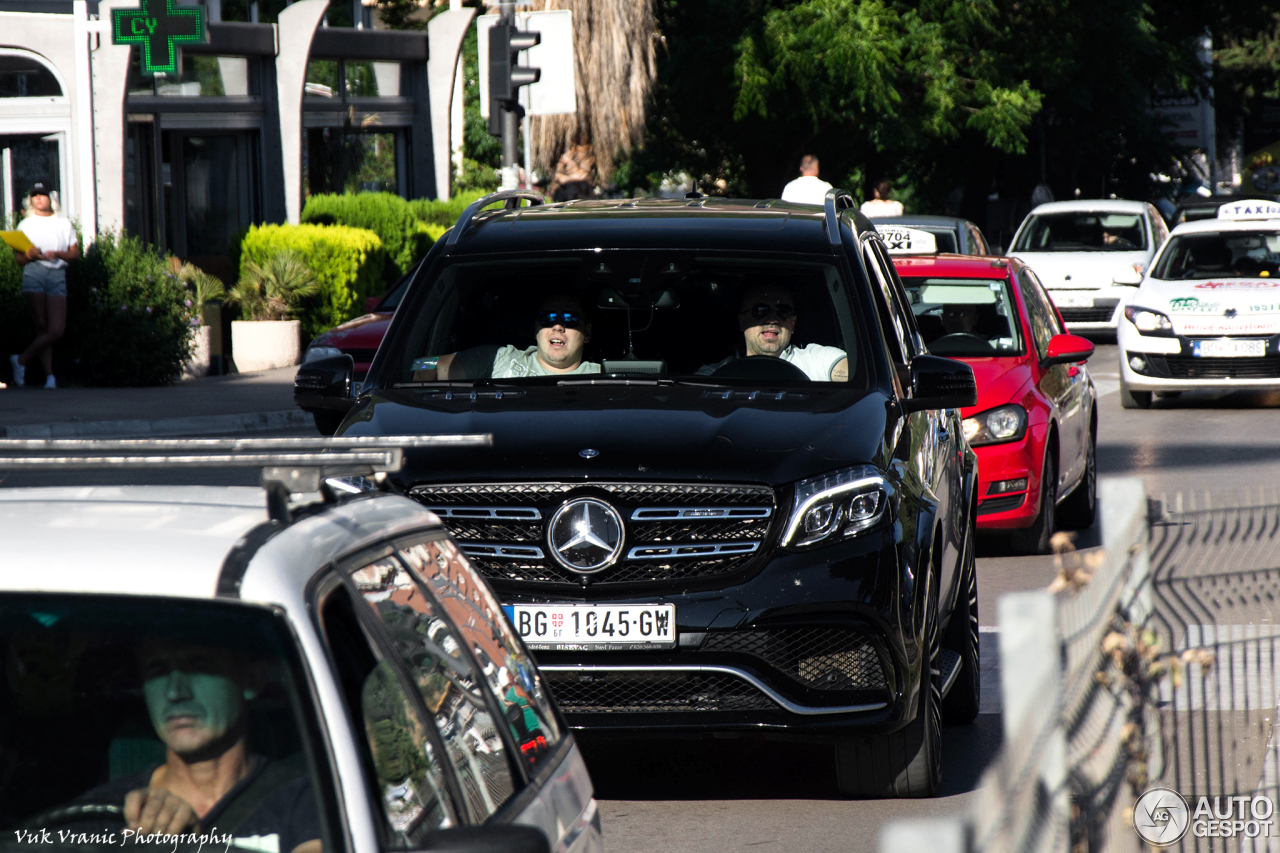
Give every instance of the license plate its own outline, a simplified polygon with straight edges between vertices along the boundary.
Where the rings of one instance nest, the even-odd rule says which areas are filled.
[[[1093,307],[1093,301],[1094,297],[1092,291],[1050,291],[1050,296],[1056,306],[1062,308]]]
[[[1228,340],[1196,340],[1192,342],[1194,357],[1263,357],[1266,353],[1266,340]]]
[[[649,649],[676,648],[675,607],[671,605],[550,604],[546,605],[508,605],[503,608],[528,648],[535,650],[571,650],[622,651],[642,648]]]

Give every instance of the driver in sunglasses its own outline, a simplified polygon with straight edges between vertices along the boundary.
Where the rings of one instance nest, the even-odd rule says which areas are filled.
[[[591,338],[591,325],[586,316],[583,302],[573,295],[552,295],[543,300],[534,318],[535,346],[522,349],[509,345],[503,347],[481,346],[434,358],[419,359],[414,366],[414,381],[496,378],[512,378],[566,374],[600,373],[602,367],[597,363],[583,361],[584,347]]]
[[[780,358],[799,367],[811,381],[848,381],[848,365],[847,354],[839,348],[812,343],[801,347],[793,346],[792,341],[797,319],[792,292],[783,287],[773,286],[758,286],[746,290],[741,301],[738,319],[744,338],[746,356],[766,356]],[[697,374],[708,375],[739,356],[730,356],[722,361],[699,369]]]

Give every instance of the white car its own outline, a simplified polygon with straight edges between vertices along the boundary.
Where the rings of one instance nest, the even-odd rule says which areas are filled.
[[[1187,390],[1280,389],[1280,360],[1276,337],[1280,332],[1280,203],[1245,200],[1221,206],[1217,218],[1177,225],[1130,303],[1118,331],[1121,377],[1121,404],[1126,408],[1148,408],[1154,395],[1173,396]]]
[[[322,453],[299,453],[301,438],[151,444],[153,449],[184,454],[198,466],[264,464],[264,489],[237,487],[0,488],[0,661],[0,833],[13,844],[116,848],[151,839],[155,849],[322,853],[378,853],[389,850],[600,852],[599,814],[585,764],[532,659],[490,590],[431,512],[404,496],[362,489],[329,477],[397,470],[395,464],[363,471],[333,443]],[[116,451],[115,468],[137,467],[138,443],[84,443],[80,459],[2,457],[0,468],[97,467],[89,457]],[[130,821],[126,796],[164,803],[159,824]],[[318,491],[324,499],[299,503],[297,493]],[[0,449],[42,449],[6,439]]]
[[[1055,202],[1039,205],[1030,212],[1014,236],[1009,254],[1030,266],[1049,293],[1070,332],[1114,330],[1144,272],[1169,231],[1155,207],[1140,201],[1095,199]]]

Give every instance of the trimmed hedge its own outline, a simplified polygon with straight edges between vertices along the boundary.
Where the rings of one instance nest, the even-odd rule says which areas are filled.
[[[7,245],[0,245],[0,360],[0,381],[9,382],[8,355],[19,352],[29,345],[35,335],[35,327],[30,311],[21,292],[22,268],[14,258],[14,254]]]
[[[417,218],[426,223],[442,226],[446,229],[452,226],[467,206],[490,192],[482,189],[460,193],[447,201],[419,199],[408,202]]]
[[[383,274],[387,256],[382,241],[374,231],[340,225],[301,224],[252,226],[246,234],[241,246],[241,273],[250,261],[264,266],[276,252],[291,250],[297,253],[311,270],[320,286],[320,294],[302,301],[298,313],[304,336],[310,338],[330,328],[364,313],[364,298],[385,292]]]
[[[171,384],[181,378],[184,361],[190,357],[192,320],[191,294],[177,275],[169,258],[136,238],[102,232],[79,260],[69,263],[67,270],[68,299],[66,336],[54,348],[56,372],[64,372],[58,363],[66,363],[74,377],[85,384],[104,386],[139,386]]]
[[[390,262],[386,270],[388,280],[392,281],[409,269],[416,260],[422,257],[434,242],[425,224],[417,217],[407,201],[399,196],[383,192],[366,192],[354,194],[317,194],[308,199],[301,216],[301,222],[325,225],[341,225],[374,231],[381,240]]]

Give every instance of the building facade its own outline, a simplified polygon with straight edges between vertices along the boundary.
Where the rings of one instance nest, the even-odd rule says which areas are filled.
[[[112,44],[111,9],[138,8],[138,0],[0,0],[0,171],[4,214],[18,213],[31,181],[41,178],[54,182],[64,213],[78,220],[85,233],[123,229],[219,275],[231,277],[232,246],[252,223],[298,221],[306,197],[312,193],[383,190],[411,198],[448,197],[451,109],[462,39],[475,11],[456,7],[434,16],[426,33],[367,29],[368,15],[337,6],[361,27],[327,25],[328,0],[299,0],[280,9],[273,24],[223,21],[221,0],[210,0],[205,41],[183,45],[176,70],[170,74],[143,75],[138,46]]]

